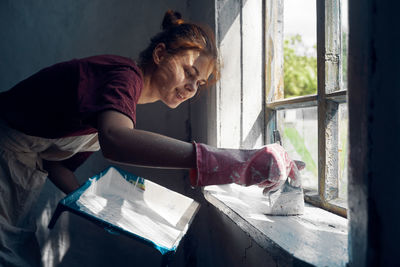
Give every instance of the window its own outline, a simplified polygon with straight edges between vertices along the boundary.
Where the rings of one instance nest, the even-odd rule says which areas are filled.
[[[251,148],[274,142],[274,132],[279,131],[284,146],[293,158],[305,161],[307,166],[303,174],[303,183],[306,190],[306,201],[346,217],[347,173],[347,77],[346,73],[347,35],[347,2],[336,0],[329,1],[303,0],[266,0],[226,1],[220,0],[216,2],[217,18],[217,40],[222,60],[221,78],[210,96],[208,138],[210,144],[227,148]],[[297,27],[292,30],[289,22],[285,19],[285,15],[297,20],[291,22]],[[294,63],[299,64],[288,71],[289,66],[285,66],[291,58]],[[290,75],[285,79],[285,73],[296,77],[300,80],[291,80]],[[292,53],[284,53],[285,49]],[[289,88],[290,84],[296,87]]]
[[[303,173],[303,185],[306,195],[304,199],[308,202],[346,217],[347,181],[347,105],[346,100],[347,77],[346,73],[347,57],[347,2],[338,0],[326,1],[294,0],[266,0],[265,5],[266,14],[265,18],[265,49],[266,143],[272,143],[276,141],[276,133],[280,134],[282,143],[293,159],[302,159],[308,165]]]
[[[208,104],[207,139],[210,144],[227,148],[257,148],[264,144],[274,142],[274,133],[280,132],[285,148],[301,154],[292,154],[293,159],[314,160],[314,164],[308,164],[310,177],[305,177],[304,185],[307,189],[307,201],[345,216],[346,212],[345,201],[338,203],[346,185],[338,178],[340,173],[346,173],[345,166],[346,145],[347,129],[345,77],[340,78],[340,67],[344,65],[345,58],[341,57],[340,48],[345,46],[339,43],[341,36],[338,32],[340,28],[339,5],[338,1],[294,0],[256,0],[236,1],[216,0],[216,37],[221,56],[221,78],[208,96]],[[279,263],[296,264],[297,260],[317,266],[333,265],[344,266],[348,260],[347,220],[331,212],[312,206],[308,206],[303,216],[266,216],[255,204],[254,200],[260,192],[257,187],[249,188],[232,185],[204,187],[203,193],[206,199],[235,223],[256,243],[263,248]],[[284,92],[284,28],[284,4],[289,6],[290,2],[302,5],[313,2],[314,6],[303,12],[300,19],[308,21],[314,17],[310,25],[314,38],[311,44],[305,36],[301,39],[308,49],[303,48],[307,56],[313,57],[308,62],[312,67],[308,73],[310,82],[304,84],[318,84],[313,88],[302,86],[306,91],[298,95],[294,94],[289,97]],[[330,160],[330,152],[335,155],[336,165],[327,165],[335,168],[337,174],[333,176],[332,168],[326,168],[329,175],[320,176],[325,170],[317,159]],[[327,129],[329,134],[336,133],[334,138],[319,138]],[[333,50],[325,36],[332,36],[336,42]],[[331,182],[330,177],[334,177],[334,185],[327,187],[323,181]],[[227,227],[228,231],[236,234],[235,228]],[[333,187],[333,194],[326,196],[329,189]],[[311,140],[304,143],[304,135]],[[288,143],[289,138],[298,142]],[[327,254],[327,249],[336,251]],[[301,140],[304,147],[298,145]],[[324,151],[319,156],[317,151]],[[327,15],[335,14],[336,18]],[[334,29],[336,36],[331,35]],[[322,94],[316,91],[323,89]],[[327,53],[325,47],[330,48]],[[303,28],[308,26],[298,25]]]

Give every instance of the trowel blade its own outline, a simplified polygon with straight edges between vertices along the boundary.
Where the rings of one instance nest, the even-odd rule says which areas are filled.
[[[266,195],[269,199],[269,205],[266,206],[263,213],[267,215],[300,215],[304,213],[304,195],[302,187],[293,187],[286,181],[284,185],[278,190],[274,192],[270,192]]]

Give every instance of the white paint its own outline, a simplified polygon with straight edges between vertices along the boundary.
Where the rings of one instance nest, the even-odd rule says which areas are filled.
[[[237,190],[238,185],[226,185],[222,186],[209,186],[204,188],[204,194],[207,200],[230,218],[257,243],[271,254],[278,259],[284,255],[283,251],[287,252],[294,257],[316,266],[345,266],[348,261],[347,244],[347,220],[344,218],[321,209],[308,205],[305,206],[303,215],[299,216],[270,216],[263,214],[263,205],[265,209],[266,200],[261,191],[262,189],[256,186],[248,187],[242,187],[241,190]],[[282,249],[275,250],[276,246]]]
[[[236,148],[240,147],[240,135],[241,97],[241,67],[240,48],[240,16],[238,15],[234,20],[228,31],[220,43],[220,47],[219,47],[222,60],[221,75],[218,85],[219,92],[217,105],[218,109],[218,146],[228,148]]]
[[[302,214],[304,211],[304,197],[302,189],[294,189],[286,183],[282,183],[282,186],[271,194],[263,194],[264,188],[255,185],[246,187],[236,184],[232,184],[220,186],[207,186],[206,190],[218,196],[218,199],[224,202],[239,206],[248,209],[256,214],[287,215],[293,215]]]
[[[263,70],[262,66],[263,62],[262,51],[263,47],[262,20],[262,1],[256,0],[246,0],[242,9],[243,19],[242,31],[243,47],[243,56],[242,61],[243,67],[243,109],[241,114],[243,123],[242,128],[243,135],[242,133],[241,147],[248,148],[259,147],[263,145],[261,136],[263,135],[263,122],[257,121],[259,114],[263,112]]]
[[[262,19],[262,2],[257,0],[247,0],[242,8],[242,12],[238,12],[234,7],[231,11],[230,17],[219,17],[218,21],[221,29],[225,30],[226,23],[232,21],[224,33],[217,32],[217,38],[220,44],[219,48],[222,60],[221,77],[217,87],[218,92],[217,97],[217,104],[218,146],[226,148],[251,148],[263,145],[264,118],[263,111],[263,62],[262,52],[263,48]],[[224,10],[223,15],[227,16],[228,12]]]
[[[149,240],[158,245],[168,249],[172,249],[178,245],[181,238],[186,231],[189,223],[194,213],[189,216],[185,214],[193,204],[198,205],[193,200],[147,180],[144,181],[145,191],[128,182],[121,176],[117,170],[111,168],[107,173],[97,181],[93,181],[91,185],[80,197],[77,202],[81,210],[87,213],[137,235]]]

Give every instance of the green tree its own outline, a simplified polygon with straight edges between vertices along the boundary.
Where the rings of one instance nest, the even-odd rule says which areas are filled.
[[[315,55],[316,47],[312,47],[313,52],[311,54],[303,42],[300,35],[294,35],[284,41],[284,94],[285,98],[312,94],[317,94],[317,59]]]

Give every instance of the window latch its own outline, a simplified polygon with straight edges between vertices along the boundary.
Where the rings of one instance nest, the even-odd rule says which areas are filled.
[[[273,137],[274,143],[277,143],[282,146],[281,136],[279,130],[274,130],[273,133]]]

